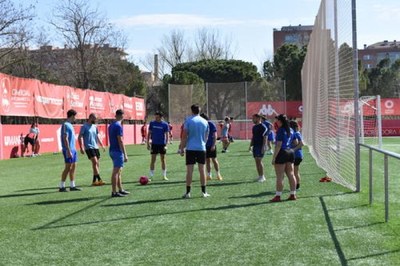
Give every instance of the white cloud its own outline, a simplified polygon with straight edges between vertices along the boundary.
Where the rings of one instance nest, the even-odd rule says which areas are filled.
[[[273,27],[277,25],[281,25],[288,20],[282,19],[269,20],[267,19],[233,19],[218,17],[210,17],[192,14],[149,14],[145,15],[139,15],[131,17],[122,18],[114,20],[114,23],[122,27],[173,27],[194,28],[211,26],[215,27],[222,26],[266,26]]]

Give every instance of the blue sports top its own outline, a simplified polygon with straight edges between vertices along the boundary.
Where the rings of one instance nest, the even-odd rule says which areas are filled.
[[[85,150],[92,149],[99,149],[97,141],[98,139],[98,129],[96,125],[95,124],[85,123],[81,126],[81,127],[79,135],[83,137]]]
[[[260,123],[253,126],[252,131],[252,140],[253,146],[260,147],[264,144],[264,138],[267,134],[268,130],[264,124]]]
[[[215,132],[217,132],[217,130],[216,126],[213,122],[209,121],[208,122],[209,130],[209,134],[207,140],[206,147],[210,147],[214,144],[215,138]]]
[[[293,143],[294,140],[298,140],[298,142],[302,141],[302,136],[300,132],[299,131],[295,131],[293,135],[293,139],[292,143],[291,148],[296,148],[294,147],[298,146]],[[303,156],[303,152],[301,147],[300,149],[296,150],[294,156],[295,154],[295,158],[301,158],[302,160]]]
[[[61,141],[62,149],[63,151],[67,151],[67,147],[65,145],[64,141],[64,137],[67,136],[67,140],[69,144],[69,147],[71,151],[76,150],[75,143],[75,132],[73,126],[70,122],[67,121],[63,123],[61,129]]]
[[[194,115],[188,117],[185,122],[184,127],[187,133],[187,139],[186,150],[199,151],[206,151],[206,141],[207,133],[209,129],[209,125],[207,121],[198,115]]]
[[[294,130],[290,129],[290,135],[288,135],[285,129],[286,128],[280,127],[277,132],[276,137],[276,141],[281,141],[282,143],[281,149],[289,149],[292,141],[293,135],[293,131]]]
[[[166,138],[165,133],[169,132],[169,124],[164,121],[156,122],[158,121],[151,121],[149,125],[149,132],[151,132],[151,136],[152,144],[161,145],[165,145],[166,143]]]
[[[110,144],[109,151],[123,152],[120,147],[119,144],[117,136],[123,136],[123,128],[120,121],[115,121],[109,126],[108,130],[109,134],[109,142]]]

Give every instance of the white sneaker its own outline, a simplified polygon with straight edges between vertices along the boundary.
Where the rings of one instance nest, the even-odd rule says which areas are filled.
[[[204,194],[202,191],[202,197],[204,198],[212,196],[206,192]]]
[[[262,177],[260,177],[256,180],[261,183],[266,181],[266,179],[263,175]]]
[[[183,199],[187,199],[191,198],[191,197],[190,193],[185,193],[182,197]]]

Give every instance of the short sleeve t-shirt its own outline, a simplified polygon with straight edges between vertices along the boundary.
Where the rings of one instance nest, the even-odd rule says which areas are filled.
[[[293,143],[294,140],[298,140],[299,142],[302,141],[302,136],[300,132],[299,131],[295,131],[293,135],[293,139],[292,143],[291,148],[296,148],[294,147],[298,146]],[[295,158],[303,158],[303,152],[301,148],[295,151]]]
[[[71,151],[76,150],[75,141],[75,132],[73,126],[70,122],[67,121],[62,124],[61,131],[61,141],[62,149],[63,151],[67,151],[67,147],[65,146],[64,139],[65,135],[67,138],[68,143]]]
[[[198,115],[194,115],[187,118],[184,125],[184,129],[186,130],[187,134],[187,141],[186,148],[187,150],[196,151],[206,151],[206,141],[207,133],[209,129],[209,126],[207,121]]]
[[[290,134],[287,134],[286,128],[280,127],[277,132],[276,137],[276,141],[281,141],[282,143],[281,149],[286,149],[290,148],[290,145],[292,141],[293,135],[293,131],[294,130],[290,129]]]
[[[214,144],[215,138],[215,132],[217,132],[217,130],[216,126],[213,122],[209,121],[208,122],[209,130],[208,139],[207,137],[206,147],[210,147]]]
[[[109,127],[108,129],[109,133],[109,140],[110,146],[109,150],[111,151],[122,152],[121,148],[120,148],[118,140],[118,136],[123,136],[123,128],[120,121],[114,121]]]
[[[80,136],[84,137],[83,138],[85,150],[92,149],[97,149],[99,148],[97,143],[98,129],[96,125],[94,124],[86,123],[82,125],[80,131]]]
[[[160,145],[164,145],[166,144],[166,140],[165,133],[168,132],[169,132],[169,125],[164,121],[156,122],[158,121],[151,121],[149,125],[149,132],[151,132],[151,136],[152,144]]]
[[[253,126],[252,131],[253,137],[252,135],[252,140],[253,146],[260,147],[262,146],[264,142],[264,138],[266,135],[268,130],[267,129],[264,124],[260,123]]]

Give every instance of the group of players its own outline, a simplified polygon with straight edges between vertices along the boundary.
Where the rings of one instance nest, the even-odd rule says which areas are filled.
[[[303,158],[303,154],[302,150],[303,142],[297,121],[293,120],[289,121],[285,114],[281,114],[275,117],[276,132],[276,136],[274,136],[273,129],[273,125],[267,121],[266,117],[259,114],[254,114],[252,117],[254,125],[252,131],[252,138],[249,149],[253,154],[258,174],[257,180],[260,182],[265,182],[263,159],[265,153],[268,149],[272,155],[272,160],[271,162],[274,167],[276,176],[276,192],[275,197],[270,200],[272,202],[280,202],[283,190],[284,175],[288,176],[290,187],[290,195],[287,200],[297,200],[296,192],[300,187],[300,179],[299,166]],[[275,144],[273,153],[271,150],[271,143]]]
[[[253,154],[258,174],[257,180],[261,183],[265,181],[263,160],[264,154],[271,154],[276,174],[276,196],[270,201],[275,202],[281,201],[284,175],[288,176],[290,187],[290,195],[288,200],[297,200],[296,193],[300,186],[299,166],[303,157],[302,151],[303,141],[296,121],[289,121],[285,115],[277,115],[275,124],[277,128],[275,138],[272,124],[268,122],[266,118],[258,114],[254,114],[252,118],[254,125],[252,131],[252,137],[249,149]],[[216,180],[222,180],[217,154],[217,129],[215,124],[211,122],[206,114],[200,112],[199,105],[192,105],[191,110],[192,114],[186,119],[182,127],[181,140],[178,151],[182,156],[186,154],[186,192],[183,197],[190,198],[193,169],[194,165],[198,164],[201,186],[202,197],[210,196],[206,191],[206,181],[212,179],[212,164],[216,173]],[[111,177],[112,189],[111,197],[124,197],[130,193],[123,189],[121,175],[124,164],[128,159],[123,140],[123,131],[122,122],[124,114],[122,110],[117,110],[115,120],[108,128],[110,148],[109,154],[113,162],[113,169]],[[155,165],[157,154],[160,154],[162,174],[162,180],[167,181],[166,157],[167,145],[171,136],[171,126],[163,120],[162,112],[155,112],[154,120],[149,123],[147,136],[145,140],[151,155],[149,182],[154,177]],[[64,157],[65,167],[61,175],[61,180],[59,188],[59,192],[66,192],[65,181],[69,175],[70,181],[70,191],[81,191],[75,184],[75,171],[77,159],[77,153],[75,145],[75,136],[72,124],[75,120],[76,111],[70,109],[67,113],[67,120],[62,124],[61,133],[62,152]],[[98,135],[96,124],[97,116],[91,113],[87,122],[81,126],[78,141],[81,153],[85,154],[92,163],[93,175],[92,186],[102,186],[106,183],[100,178],[99,163],[100,156],[99,145],[105,151],[104,145]],[[228,117],[222,130],[223,153],[228,149],[223,140],[229,139],[228,133],[230,124]],[[271,143],[276,144],[273,153]]]

